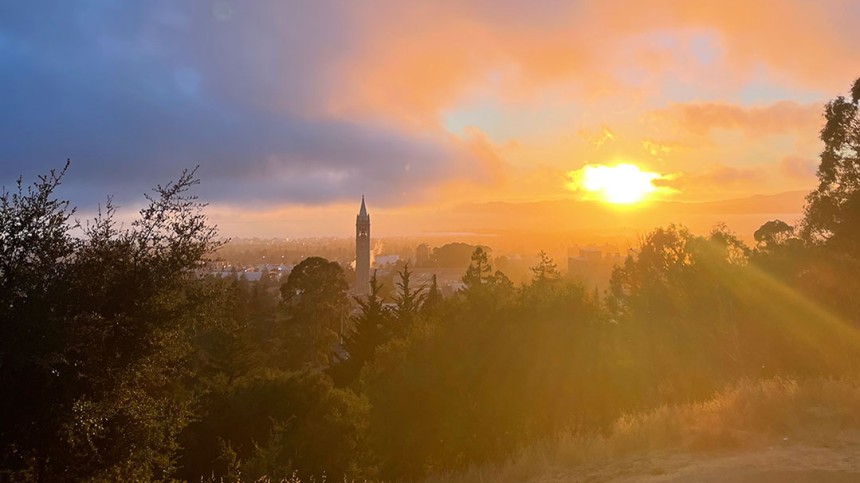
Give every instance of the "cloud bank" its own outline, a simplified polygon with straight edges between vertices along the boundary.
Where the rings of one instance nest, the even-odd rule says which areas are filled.
[[[369,193],[378,206],[389,207],[482,199],[536,199],[564,196],[564,173],[591,164],[631,160],[659,173],[677,173],[678,196],[728,187],[733,193],[798,189],[813,182],[821,104],[850,84],[860,63],[860,36],[855,35],[860,6],[850,1],[829,1],[625,2],[517,2],[281,1],[141,2],[37,0],[0,5],[0,184],[9,186],[19,174],[31,178],[72,158],[73,168],[64,188],[77,203],[93,203],[112,193],[120,204],[189,167],[200,165],[201,195],[212,202],[241,209],[343,203]]]

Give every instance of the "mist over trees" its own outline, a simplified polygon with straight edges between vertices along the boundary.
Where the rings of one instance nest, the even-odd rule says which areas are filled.
[[[110,202],[96,219],[77,223],[72,206],[54,195],[67,170],[51,173],[0,195],[0,466],[0,480],[49,481],[250,480],[286,477],[405,481],[485,462],[500,461],[523,445],[567,433],[598,435],[622,415],[668,405],[702,401],[735,381],[775,376],[803,377],[857,374],[860,357],[860,171],[860,78],[848,98],[839,97],[827,105],[818,188],[810,194],[804,220],[797,226],[771,219],[755,232],[753,248],[723,225],[701,235],[676,225],[654,229],[612,274],[610,288],[602,293],[560,275],[555,261],[541,251],[529,281],[516,285],[491,261],[486,247],[451,245],[437,251],[428,263],[461,265],[466,289],[444,299],[436,282],[417,286],[407,264],[387,288],[373,275],[370,295],[350,300],[345,272],[338,264],[317,256],[304,259],[283,282],[265,275],[259,282],[203,275],[203,268],[220,243],[191,190],[197,182],[193,170],[155,189],[131,226],[118,225]]]

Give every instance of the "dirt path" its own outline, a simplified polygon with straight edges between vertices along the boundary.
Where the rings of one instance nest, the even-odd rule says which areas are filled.
[[[860,482],[860,433],[843,433],[827,441],[815,441],[793,442],[789,440],[777,441],[770,445],[719,452],[695,452],[665,453],[661,452],[627,457],[608,465],[589,467],[581,467],[574,471],[561,471],[532,480],[535,483],[588,482],[739,482],[775,483],[780,482]]]

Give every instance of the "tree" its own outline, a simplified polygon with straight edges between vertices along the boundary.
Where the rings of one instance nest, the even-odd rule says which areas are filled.
[[[401,335],[413,322],[415,317],[426,299],[426,294],[424,293],[424,287],[419,287],[415,289],[410,289],[410,279],[412,272],[409,271],[408,264],[406,264],[401,272],[397,272],[400,280],[396,283],[397,287],[397,294],[395,298],[395,302],[394,315],[398,323],[394,331]]]
[[[69,269],[71,255],[76,251],[76,243],[71,237],[69,220],[74,212],[67,201],[57,200],[53,195],[69,165],[68,161],[59,173],[53,170],[25,190],[22,179],[17,179],[17,192],[0,194],[0,385],[9,396],[0,399],[0,462],[3,472],[14,475],[17,470],[44,479],[51,447],[63,418],[49,418],[48,413],[55,399],[70,399],[74,396],[62,394],[64,387],[52,374],[52,364],[63,349],[64,329],[52,321],[52,314],[59,290],[56,283]]]
[[[615,266],[610,282],[610,306],[617,308],[623,306],[638,308],[641,312],[655,317],[662,316],[674,317],[699,310],[699,306],[708,301],[713,301],[726,287],[734,268],[747,265],[749,250],[737,237],[721,224],[714,228],[708,237],[694,236],[683,226],[671,225],[666,228],[659,228],[645,236],[637,257],[629,256],[623,266]],[[706,318],[710,314],[697,314],[699,318]]]
[[[281,286],[281,292],[284,302],[298,310],[317,308],[334,311],[338,316],[340,310],[346,306],[346,298],[345,293],[348,288],[343,270],[337,262],[327,260],[321,257],[309,257],[294,267],[285,283]]]
[[[436,274],[433,274],[430,285],[427,291],[426,296],[421,308],[422,312],[430,314],[434,313],[442,302],[442,294],[439,288]]]
[[[764,224],[754,232],[754,238],[757,244],[760,249],[768,250],[784,243],[790,238],[794,231],[794,228],[783,221],[778,219],[769,221]]]
[[[343,270],[338,263],[321,257],[309,257],[294,267],[287,280],[280,288],[287,316],[284,326],[283,355],[288,367],[296,368],[302,366],[323,367],[328,365],[332,345],[336,342],[341,323],[348,313],[347,284]]]
[[[463,282],[470,288],[476,286],[486,283],[492,278],[492,267],[489,262],[487,250],[480,246],[475,248],[471,257],[471,261],[463,278]]]
[[[69,160],[59,173],[52,169],[49,175],[41,175],[36,183],[24,190],[22,177],[17,180],[17,190],[14,194],[4,191],[0,195],[0,263],[0,295],[7,306],[14,307],[23,298],[35,296],[37,292],[43,292],[52,275],[59,275],[69,256],[74,250],[74,242],[68,232],[75,227],[68,223],[76,210],[69,207],[69,202],[53,198],[53,192],[59,185],[69,166]]]
[[[292,372],[268,369],[256,371],[239,378],[231,384],[218,388],[209,395],[204,415],[188,427],[186,455],[178,475],[184,481],[223,481],[252,481],[287,481],[293,472],[303,481],[324,475],[338,481],[344,480],[346,475],[359,478],[371,466],[365,457],[362,441],[367,408],[364,400],[351,391],[333,388],[331,379],[319,371],[307,370]]]
[[[375,270],[370,280],[370,291],[366,298],[354,297],[360,308],[360,313],[352,319],[352,327],[347,334],[344,343],[344,348],[348,354],[348,358],[332,367],[332,376],[339,385],[347,385],[355,381],[364,365],[373,361],[377,348],[390,340],[393,334],[392,321],[392,315],[390,309],[384,305],[383,300],[379,295],[382,286],[378,281]]]
[[[476,247],[465,243],[456,242],[446,244],[440,247],[433,249],[430,262],[434,267],[457,268],[465,267],[469,264],[470,258]]]
[[[178,434],[191,415],[190,395],[180,384],[190,373],[190,335],[205,322],[191,302],[201,294],[194,272],[205,260],[205,255],[217,247],[215,228],[208,225],[201,202],[187,192],[197,183],[193,172],[184,171],[177,181],[156,188],[139,217],[126,229],[118,228],[113,218],[115,211],[109,200],[105,211],[85,226],[82,238],[70,237],[72,210],[67,202],[56,199],[54,193],[66,170],[43,177],[25,192],[19,181],[17,193],[0,195],[0,249],[3,254],[0,271],[0,386],[15,398],[2,398],[0,430],[0,466],[12,479],[65,480],[147,480],[167,477],[172,469]]]
[[[759,246],[765,248],[782,243],[793,232],[794,228],[783,221],[778,219],[766,222],[754,232],[754,238]]]
[[[542,250],[538,253],[539,263],[535,266],[530,268],[534,275],[534,281],[540,283],[556,280],[560,277],[557,266],[544,250]]]
[[[818,187],[808,195],[802,231],[806,238],[815,242],[824,242],[854,255],[860,255],[860,113],[857,106],[860,101],[860,77],[852,86],[850,99],[840,96],[828,103],[825,108],[826,123],[820,134],[820,138],[825,144],[817,174],[819,181]]]

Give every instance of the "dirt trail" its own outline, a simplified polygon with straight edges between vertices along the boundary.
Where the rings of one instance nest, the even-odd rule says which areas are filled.
[[[586,465],[570,471],[560,471],[534,479],[533,483],[583,482],[753,482],[761,483],[804,482],[860,482],[860,432],[842,433],[830,440],[793,442],[788,439],[774,442],[774,444],[719,452],[682,452],[678,453],[660,452],[630,456],[607,465],[590,467]]]

